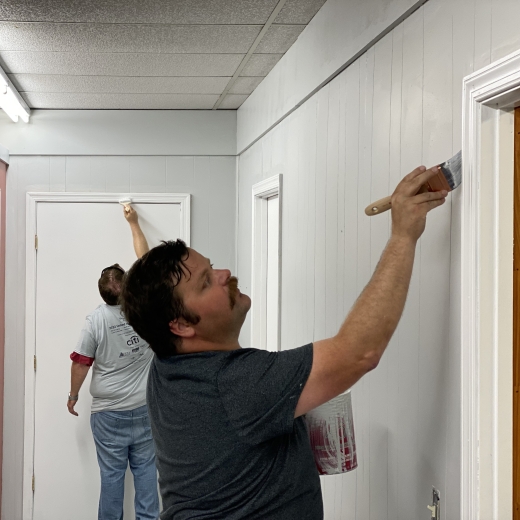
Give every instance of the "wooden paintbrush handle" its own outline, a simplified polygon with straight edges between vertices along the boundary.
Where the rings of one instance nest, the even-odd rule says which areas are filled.
[[[373,216],[388,211],[391,207],[391,196],[388,196],[375,202],[371,204],[365,208],[365,214],[369,216]],[[429,191],[433,191],[426,184],[421,186],[417,193],[417,194],[424,193]]]
[[[365,214],[369,216],[377,215],[391,209],[391,195],[381,199],[371,204],[365,208]]]

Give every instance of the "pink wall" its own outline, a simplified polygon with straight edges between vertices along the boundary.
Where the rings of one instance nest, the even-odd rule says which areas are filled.
[[[3,458],[3,413],[4,391],[4,354],[5,332],[5,255],[6,207],[6,180],[7,166],[4,162],[0,161],[0,188],[1,192],[0,205],[0,469],[2,468]],[[2,502],[2,473],[0,470],[0,510]]]

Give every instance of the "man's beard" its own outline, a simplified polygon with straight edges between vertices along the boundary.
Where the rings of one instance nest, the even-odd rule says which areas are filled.
[[[238,280],[236,277],[232,276],[229,280],[228,285],[230,305],[231,309],[233,309],[236,303],[237,294],[238,286]]]

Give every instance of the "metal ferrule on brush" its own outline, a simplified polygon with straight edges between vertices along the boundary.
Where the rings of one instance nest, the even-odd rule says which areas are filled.
[[[451,191],[457,188],[461,183],[462,157],[462,153],[461,151],[444,163],[439,166],[443,177],[448,185],[447,191]],[[437,189],[432,191],[438,191]]]

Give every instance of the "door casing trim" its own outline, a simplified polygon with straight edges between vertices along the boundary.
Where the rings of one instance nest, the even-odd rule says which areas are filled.
[[[520,101],[520,50],[466,77],[463,83],[463,157],[462,188],[455,198],[460,200],[460,236],[461,242],[460,291],[461,314],[460,327],[461,361],[461,519],[466,520],[501,520],[512,517],[512,317],[514,133],[513,109]]]

